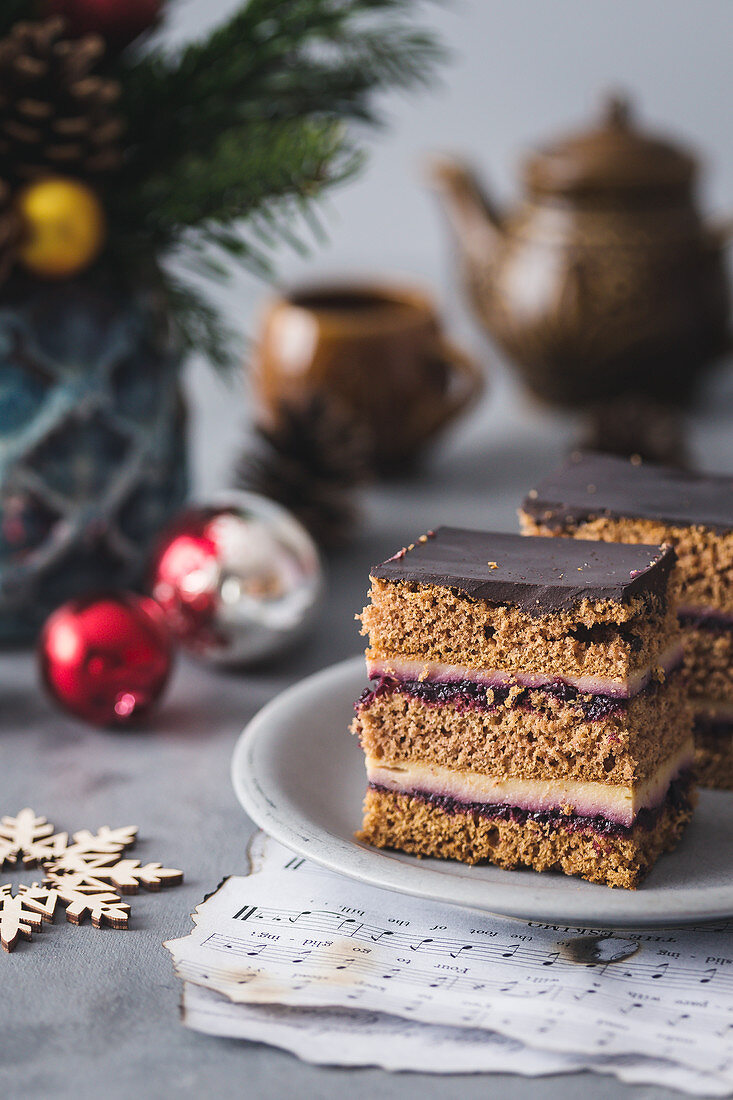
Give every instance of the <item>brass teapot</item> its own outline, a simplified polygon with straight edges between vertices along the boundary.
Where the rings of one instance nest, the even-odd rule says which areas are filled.
[[[695,204],[696,160],[688,151],[635,129],[626,100],[611,99],[599,126],[542,148],[526,161],[524,175],[526,194],[518,208],[504,215],[488,200],[471,172],[458,163],[444,161],[434,167],[434,177],[457,238],[472,303],[484,327],[522,373],[529,389],[544,399],[567,405],[580,405],[638,392],[669,401],[684,399],[699,373],[729,346],[730,297],[723,252],[733,224],[704,224]]]

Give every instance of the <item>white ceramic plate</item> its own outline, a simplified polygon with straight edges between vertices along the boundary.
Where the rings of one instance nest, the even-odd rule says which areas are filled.
[[[356,739],[348,734],[354,703],[366,683],[363,658],[355,658],[329,668],[288,689],[259,712],[241,735],[232,760],[233,785],[244,808],[261,828],[295,852],[326,867],[372,885],[503,915],[546,922],[598,927],[627,927],[680,923],[733,915],[733,793],[703,791],[693,822],[677,850],[663,857],[638,891],[614,890],[550,872],[506,871],[488,865],[472,866],[374,849],[354,841],[353,833],[359,828],[365,784],[363,757]]]

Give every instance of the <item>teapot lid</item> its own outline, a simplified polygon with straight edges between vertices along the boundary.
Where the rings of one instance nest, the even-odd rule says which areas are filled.
[[[693,156],[678,146],[634,128],[629,102],[621,97],[613,97],[608,101],[600,126],[571,135],[541,149],[527,161],[525,172],[527,185],[531,191],[561,194],[577,194],[596,191],[652,188],[689,187],[695,175],[697,163]]]

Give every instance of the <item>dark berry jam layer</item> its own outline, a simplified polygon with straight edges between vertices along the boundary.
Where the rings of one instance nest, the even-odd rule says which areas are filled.
[[[716,633],[728,633],[733,631],[733,616],[711,609],[709,610],[679,610],[678,615],[679,623],[683,628],[705,630]]]
[[[497,709],[511,699],[511,706],[539,709],[531,697],[537,693],[556,700],[577,710],[586,720],[597,721],[624,710],[631,700],[608,695],[583,693],[576,688],[561,682],[538,687],[517,689],[508,685],[490,688],[470,680],[442,681],[399,679],[388,676],[381,676],[372,681],[374,686],[363,691],[356,704],[356,711],[368,706],[376,699],[395,693],[407,695],[419,700],[426,705],[450,705],[459,710],[471,709],[489,711]],[[638,695],[653,693],[658,689],[658,681],[651,681]]]
[[[699,714],[695,716],[694,725],[694,734],[701,735],[712,738],[715,737],[725,738],[729,738],[733,737],[733,718],[727,719],[715,718]]]
[[[520,824],[532,821],[568,832],[592,832],[599,835],[627,837],[636,829],[652,829],[664,809],[691,811],[693,807],[693,781],[691,772],[681,773],[671,784],[664,801],[657,807],[640,810],[631,826],[626,826],[599,815],[595,816],[564,814],[559,811],[535,811],[504,805],[461,802],[450,796],[444,796],[418,791],[403,792],[417,799],[435,806],[447,813],[474,814],[489,820],[511,821]],[[387,793],[395,793],[377,784],[369,784],[372,789]]]

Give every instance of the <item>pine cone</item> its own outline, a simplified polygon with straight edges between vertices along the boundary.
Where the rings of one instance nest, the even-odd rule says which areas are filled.
[[[99,35],[89,35],[77,40],[64,38],[64,21],[59,17],[36,22],[19,22],[0,42],[0,176],[14,186],[54,173],[88,178],[119,168],[122,156],[120,145],[123,121],[114,111],[121,92],[117,81],[100,76],[94,71],[104,52],[104,41]]]
[[[329,548],[344,543],[358,516],[353,491],[368,478],[368,442],[348,415],[320,393],[299,404],[281,404],[275,425],[257,425],[252,446],[242,455],[235,474],[238,486],[261,494],[282,504],[298,518],[321,546]]]

